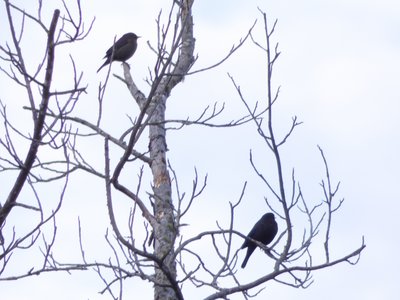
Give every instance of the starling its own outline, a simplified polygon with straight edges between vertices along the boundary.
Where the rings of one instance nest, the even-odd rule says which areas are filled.
[[[136,34],[132,33],[125,34],[119,39],[115,42],[114,46],[111,46],[107,51],[105,56],[106,60],[104,63],[97,71],[98,72],[105,66],[113,61],[120,61],[124,62],[130,58],[135,52],[137,48],[137,39],[139,38]]]
[[[262,217],[254,226],[248,235],[248,237],[267,245],[273,240],[277,233],[278,227],[274,217],[274,213],[265,213]],[[243,268],[245,267],[249,258],[256,248],[257,247],[256,243],[246,239],[241,248],[242,249],[247,248],[247,252],[244,260],[241,266]]]

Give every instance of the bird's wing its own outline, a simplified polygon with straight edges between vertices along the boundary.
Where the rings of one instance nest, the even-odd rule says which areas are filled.
[[[260,229],[262,229],[262,224],[258,221],[251,230],[247,236],[253,239],[258,240],[260,235]],[[242,247],[243,248],[247,247],[250,243],[252,243],[251,241],[246,239],[243,244]]]
[[[127,38],[122,37],[116,41],[115,46],[111,46],[106,52],[105,58],[107,57],[111,57],[111,56],[113,49],[119,49],[127,45],[129,41],[128,40]]]

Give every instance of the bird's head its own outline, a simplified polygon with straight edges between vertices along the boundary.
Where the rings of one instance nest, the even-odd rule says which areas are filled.
[[[141,37],[139,36],[138,36],[134,33],[127,33],[123,36],[129,40],[136,40]]]
[[[275,218],[273,213],[268,213],[264,214],[262,218],[265,219],[272,220],[276,219]]]

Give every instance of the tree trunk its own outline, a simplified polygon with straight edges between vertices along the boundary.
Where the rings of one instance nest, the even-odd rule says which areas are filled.
[[[171,182],[168,170],[166,154],[167,150],[165,120],[166,102],[173,88],[183,80],[195,60],[193,55],[195,44],[195,40],[193,36],[193,21],[191,11],[193,0],[183,0],[179,6],[179,23],[174,28],[180,28],[179,33],[175,35],[169,51],[158,53],[162,68],[161,66],[160,73],[155,73],[152,89],[148,97],[141,92],[133,81],[128,65],[124,65],[125,80],[132,95],[142,110],[144,109],[150,117],[148,121],[149,127],[149,148],[152,174],[153,178],[153,198],[155,225],[152,221],[154,237],[154,260],[155,276],[154,299],[159,300],[182,300],[183,296],[177,281],[176,263],[174,257],[174,244],[178,233],[171,192]],[[150,97],[152,102],[147,102]],[[174,56],[178,54],[175,61]]]
[[[171,183],[166,162],[166,153],[167,149],[166,142],[166,132],[164,123],[165,119],[165,104],[167,97],[162,96],[157,99],[157,104],[150,121],[152,123],[157,123],[161,125],[151,125],[149,129],[149,143],[150,157],[152,161],[151,166],[153,175],[154,209],[155,216],[158,224],[154,229],[155,245],[155,254],[160,261],[162,265],[155,265],[156,286],[154,291],[155,299],[159,300],[170,299],[177,299],[174,289],[169,288],[171,285],[171,279],[176,281],[176,264],[172,257],[174,248],[174,244],[177,233],[174,223],[174,214],[171,196]]]
[[[149,143],[150,157],[152,161],[151,166],[153,176],[154,208],[154,212],[158,225],[154,228],[155,246],[155,255],[159,259],[161,264],[155,266],[156,285],[154,291],[154,299],[158,300],[183,299],[180,289],[176,282],[176,263],[174,259],[174,245],[178,232],[175,222],[174,212],[171,194],[171,182],[167,168],[166,157],[167,146],[166,142],[165,117],[166,102],[172,89],[182,80],[189,70],[194,61],[193,52],[194,52],[195,40],[193,36],[193,22],[191,12],[193,1],[182,1],[181,14],[181,41],[179,51],[179,55],[173,71],[174,75],[170,75],[163,78],[154,97],[153,105],[156,106],[151,116],[150,125],[155,123],[158,125],[151,125],[149,131]]]

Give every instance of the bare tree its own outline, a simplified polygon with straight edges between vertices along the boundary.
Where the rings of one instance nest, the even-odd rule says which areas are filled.
[[[17,174],[8,194],[0,205],[0,244],[2,248],[0,255],[1,266],[0,273],[5,270],[7,264],[13,253],[28,249],[37,243],[42,234],[41,228],[47,223],[53,222],[53,232],[49,240],[54,241],[56,230],[54,219],[61,206],[68,181],[68,176],[74,167],[70,165],[67,151],[71,135],[65,119],[72,111],[79,97],[86,90],[81,85],[82,74],[77,73],[72,57],[71,62],[74,71],[71,75],[73,82],[70,89],[63,90],[52,85],[56,59],[56,49],[67,44],[72,44],[82,39],[87,35],[88,31],[83,31],[82,26],[83,21],[79,1],[78,6],[79,17],[74,18],[65,4],[64,9],[66,16],[60,17],[60,9],[55,9],[50,21],[42,17],[42,10],[41,1],[35,16],[16,6],[9,1],[5,0],[4,6],[9,25],[11,40],[11,44],[6,44],[0,47],[2,64],[1,71],[26,92],[26,104],[25,109],[31,113],[32,123],[29,129],[24,128],[13,122],[13,118],[8,115],[6,105],[1,102],[1,115],[3,119],[4,135],[0,140],[2,151],[0,171],[4,173]],[[37,186],[42,183],[47,183],[64,177],[64,181],[57,200],[52,208],[44,207]],[[46,38],[47,42],[43,45],[35,45],[38,55],[36,64],[30,64],[26,62],[26,53],[31,49],[23,47],[29,37],[28,30],[39,29]],[[21,213],[20,210],[26,210],[32,213],[32,225],[26,230],[20,230],[18,224],[6,223],[12,213]],[[26,182],[31,189],[34,201],[30,203],[22,199],[17,201]],[[49,151],[60,154],[62,164],[57,160],[47,160],[45,153]],[[46,253],[50,253],[53,242],[43,244]],[[15,19],[21,20],[20,24],[15,24]],[[44,259],[44,266],[48,258],[46,254]]]
[[[360,247],[344,256],[332,259],[335,255],[330,252],[329,241],[334,213],[339,209],[343,200],[336,200],[339,184],[335,185],[330,176],[325,153],[321,150],[326,176],[321,185],[325,201],[311,205],[304,196],[293,171],[288,180],[282,166],[281,149],[300,123],[295,116],[287,134],[280,138],[274,131],[274,104],[278,99],[279,89],[274,92],[272,80],[273,68],[279,56],[278,47],[269,45],[277,23],[269,29],[266,15],[261,11],[265,35],[265,42],[258,42],[252,33],[255,23],[237,45],[232,47],[225,57],[211,66],[192,70],[196,60],[192,8],[194,0],[173,0],[167,13],[160,12],[156,21],[158,33],[156,46],[148,43],[155,59],[147,79],[150,89],[146,95],[132,78],[128,64],[123,64],[124,76],[110,77],[110,67],[105,83],[99,86],[96,122],[72,115],[75,104],[84,89],[80,87],[82,75],[77,75],[73,59],[73,86],[69,90],[53,92],[51,86],[56,47],[78,41],[86,36],[89,31],[82,31],[83,21],[79,0],[77,4],[79,14],[77,20],[65,4],[61,28],[56,32],[60,11],[56,9],[48,29],[41,17],[41,1],[36,15],[30,14],[5,0],[14,47],[2,46],[2,59],[9,68],[2,67],[2,71],[27,91],[28,107],[33,119],[33,135],[25,134],[10,122],[4,104],[2,113],[6,135],[1,139],[1,146],[7,150],[8,156],[1,157],[2,172],[15,170],[20,174],[0,210],[1,231],[7,233],[2,240],[3,251],[0,255],[3,272],[12,253],[20,249],[23,242],[29,240],[28,249],[36,245],[42,225],[52,220],[61,206],[68,179],[76,169],[104,180],[107,207],[113,235],[104,234],[111,251],[110,260],[102,261],[86,256],[81,223],[77,240],[82,254],[79,262],[60,261],[52,248],[56,234],[56,225],[50,237],[43,237],[43,262],[25,273],[2,277],[0,271],[0,280],[14,280],[47,272],[82,270],[94,270],[105,284],[102,293],[108,292],[113,299],[121,299],[123,295],[123,280],[137,278],[154,283],[154,299],[185,299],[183,287],[190,286],[212,288],[206,299],[227,299],[230,294],[241,293],[244,299],[257,295],[248,293],[272,280],[295,287],[307,287],[312,281],[311,272],[344,262],[355,263],[365,246],[363,240]],[[180,229],[186,225],[182,220],[207,185],[207,176],[200,180],[196,170],[191,192],[185,193],[180,187],[177,174],[167,158],[167,130],[178,130],[190,125],[226,128],[233,131],[238,125],[253,122],[258,133],[276,162],[274,174],[263,174],[254,154],[250,152],[250,163],[266,189],[265,205],[286,224],[271,248],[253,240],[276,264],[262,276],[247,283],[241,283],[237,275],[238,250],[234,248],[234,240],[249,239],[244,234],[234,229],[235,210],[239,208],[246,191],[246,182],[236,203],[230,203],[230,221],[227,227],[218,224],[215,230],[202,232],[190,237],[180,235]],[[225,123],[217,123],[215,119],[224,113],[224,106],[206,107],[196,119],[172,120],[166,118],[165,112],[172,90],[187,76],[217,67],[232,55],[244,43],[250,40],[266,54],[267,96],[265,102],[253,105],[246,100],[234,78],[229,76],[245,109],[242,117]],[[117,78],[129,89],[140,112],[131,118],[131,125],[117,137],[101,126],[104,113],[102,108],[108,81]],[[33,72],[25,65],[21,45],[24,29],[24,20],[18,35],[13,19],[12,10],[42,29],[48,39],[43,58]],[[46,216],[40,196],[34,187],[37,183],[65,180],[56,207]],[[27,233],[14,232],[13,225],[5,222],[11,211],[19,206],[40,215],[39,222]],[[94,137],[104,145],[104,171],[99,164],[90,164],[89,153],[84,153],[79,147],[80,141]],[[325,231],[323,246],[326,258],[324,262],[314,262],[311,246],[320,232]],[[219,266],[210,265],[208,258],[196,250],[196,243],[203,238],[208,238],[210,251],[220,260]],[[36,206],[16,201],[25,181],[29,184],[36,197]],[[115,199],[121,196],[131,199],[131,206],[127,219],[121,219]],[[24,161],[13,143],[13,135],[21,136],[30,144]],[[40,150],[47,147],[50,151],[63,154],[58,159],[47,161],[41,159]],[[293,222],[293,215],[300,215],[307,220],[308,228]],[[151,172],[152,184],[148,189],[142,181],[147,169]],[[39,87],[41,103],[37,104],[32,85]],[[136,168],[138,178],[129,176]],[[67,33],[66,27],[72,27],[74,33]],[[148,150],[139,145],[145,140]],[[136,233],[140,229],[143,238]]]

